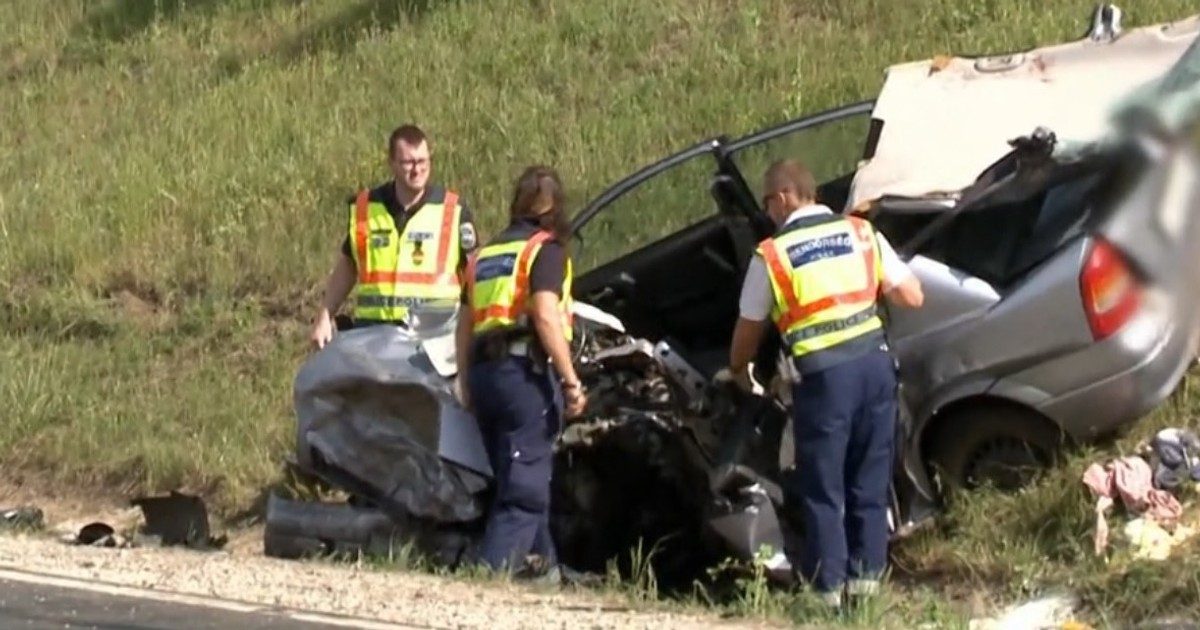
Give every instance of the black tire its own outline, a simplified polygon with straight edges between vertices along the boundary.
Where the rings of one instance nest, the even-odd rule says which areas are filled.
[[[1056,464],[1067,441],[1064,433],[1051,421],[1027,409],[1008,405],[988,405],[957,410],[940,422],[930,440],[929,460],[949,490],[972,490],[987,484],[1004,491],[1013,491],[1025,486],[1042,471]]]

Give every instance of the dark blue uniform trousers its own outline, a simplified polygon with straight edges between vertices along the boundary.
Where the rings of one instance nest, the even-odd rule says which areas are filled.
[[[471,401],[483,435],[494,474],[496,492],[487,518],[484,535],[479,550],[480,559],[496,570],[519,568],[526,554],[538,554],[554,565],[557,561],[549,526],[550,490],[554,441],[560,425],[561,398],[550,368],[538,373],[529,358],[511,356],[472,365],[468,375]]]
[[[886,351],[877,351],[821,371],[803,375],[793,390],[793,416],[796,468],[794,494],[799,500],[805,524],[805,535],[798,566],[800,575],[820,592],[839,591],[847,579],[878,579],[886,566],[888,530],[887,509],[891,478],[897,394],[893,361]]]

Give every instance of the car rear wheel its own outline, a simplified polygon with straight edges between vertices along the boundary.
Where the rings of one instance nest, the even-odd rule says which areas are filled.
[[[1028,484],[1040,472],[1054,465],[1065,443],[1065,436],[1052,422],[1028,410],[1013,406],[985,406],[958,410],[940,423],[936,434],[932,436],[930,459],[946,485],[953,489],[971,490],[987,485],[1006,491],[1016,490]]]

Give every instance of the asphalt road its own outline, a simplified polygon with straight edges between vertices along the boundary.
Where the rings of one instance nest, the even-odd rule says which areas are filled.
[[[298,618],[293,614],[268,610],[240,610],[138,596],[102,592],[45,584],[0,579],[0,629],[83,629],[124,630],[175,629],[217,629],[274,630],[288,628],[303,630],[343,629],[349,627],[362,627],[351,619],[336,623]]]

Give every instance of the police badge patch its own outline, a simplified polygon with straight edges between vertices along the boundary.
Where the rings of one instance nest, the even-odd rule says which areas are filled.
[[[460,244],[462,249],[467,250],[474,249],[477,243],[477,239],[475,229],[472,223],[464,222],[460,226]]]
[[[390,230],[372,230],[370,237],[370,247],[375,248],[387,248],[390,244]]]
[[[434,233],[429,231],[414,231],[407,232],[407,241],[415,243],[419,243],[434,239]]]

